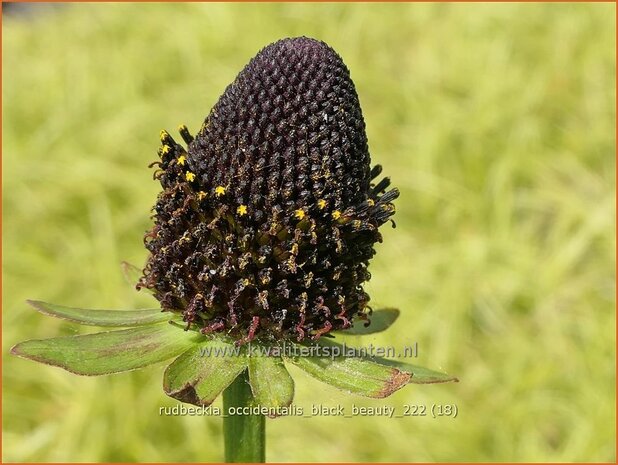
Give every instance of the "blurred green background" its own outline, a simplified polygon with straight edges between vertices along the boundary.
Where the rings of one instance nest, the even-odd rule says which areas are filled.
[[[398,202],[397,229],[385,228],[368,287],[375,305],[400,307],[403,318],[388,332],[359,343],[419,344],[418,364],[458,374],[460,384],[411,386],[382,401],[348,397],[293,368],[297,404],[307,409],[314,403],[372,406],[445,403],[458,404],[458,418],[281,418],[268,422],[267,458],[272,461],[615,461],[615,4],[76,4],[59,7],[31,6],[27,13],[6,15],[3,20],[3,461],[222,461],[221,418],[159,417],[159,406],[176,404],[161,392],[162,365],[127,374],[87,379],[6,355],[17,341],[75,333],[84,329],[40,315],[23,303],[26,297],[97,309],[150,307],[154,301],[127,285],[118,267],[122,259],[141,265],[147,256],[141,242],[158,189],[146,165],[156,159],[159,130],[185,123],[195,132],[215,101],[244,65],[263,46],[285,36],[309,35],[326,41],[340,53],[350,69],[363,106],[373,160],[383,164],[402,194]]]

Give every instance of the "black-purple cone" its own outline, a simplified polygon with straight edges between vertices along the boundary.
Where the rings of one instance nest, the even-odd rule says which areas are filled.
[[[358,97],[347,68],[336,52],[323,42],[303,37],[278,41],[259,52],[228,87],[210,113],[194,140],[184,125],[179,130],[188,147],[188,152],[164,130],[156,175],[164,188],[155,206],[155,224],[144,240],[151,253],[139,286],[153,289],[164,309],[182,313],[187,326],[196,325],[203,333],[225,331],[241,343],[254,339],[317,338],[333,330],[348,328],[354,318],[367,319],[369,297],[361,285],[370,278],[367,265],[374,252],[373,245],[382,239],[377,229],[394,214],[393,200],[399,195],[395,188],[385,193],[390,181],[371,182],[382,171],[379,165],[371,169],[365,127]]]

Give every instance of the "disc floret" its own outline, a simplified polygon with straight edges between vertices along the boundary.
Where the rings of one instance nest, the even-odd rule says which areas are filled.
[[[347,329],[355,318],[367,319],[369,298],[362,286],[370,277],[367,267],[381,236],[378,230],[395,212],[392,201],[398,196],[398,189],[389,189],[389,178],[378,179],[382,167],[371,168],[363,118],[356,90],[340,57],[327,44],[307,38],[281,40],[264,48],[225,91],[194,138],[183,124],[178,130],[187,147],[176,142],[167,131],[162,131],[156,175],[163,188],[154,208],[154,227],[145,235],[146,246],[151,253],[139,286],[152,289],[164,309],[182,314],[188,328],[196,327],[203,333],[226,331],[240,343],[259,337],[268,340],[287,338],[315,339],[334,330]]]

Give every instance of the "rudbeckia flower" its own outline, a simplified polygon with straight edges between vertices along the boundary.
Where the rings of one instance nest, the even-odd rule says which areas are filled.
[[[143,240],[150,254],[137,282],[137,288],[151,291],[159,306],[144,310],[84,310],[34,301],[29,302],[40,312],[81,324],[105,327],[129,327],[100,333],[22,342],[11,353],[84,375],[100,375],[131,370],[173,358],[163,377],[164,392],[178,401],[209,406],[222,391],[245,390],[250,402],[264,408],[267,416],[277,416],[293,401],[294,383],[285,366],[293,363],[321,381],[351,393],[376,398],[384,398],[409,383],[435,383],[455,380],[446,374],[377,357],[349,356],[337,340],[337,333],[364,334],[386,329],[400,314],[395,310],[373,310],[363,286],[370,278],[369,263],[375,252],[374,245],[382,240],[380,228],[392,220],[399,191],[381,176],[381,165],[371,166],[364,121],[356,89],[340,56],[323,42],[305,37],[281,40],[262,49],[245,67],[216,103],[194,137],[183,124],[178,130],[184,146],[163,130],[154,175],[163,188],[153,209],[154,224]]]

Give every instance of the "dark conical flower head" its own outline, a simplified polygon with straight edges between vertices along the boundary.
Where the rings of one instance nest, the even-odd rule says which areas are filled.
[[[356,90],[347,68],[338,54],[323,42],[303,37],[278,41],[259,52],[228,87],[205,120],[195,139],[183,125],[179,130],[189,149],[175,142],[166,130],[161,133],[160,159],[155,175],[164,187],[154,208],[155,225],[144,237],[150,256],[139,286],[152,289],[164,309],[181,313],[188,327],[197,327],[204,333],[224,331],[242,343],[257,337],[269,340],[318,338],[328,332],[347,328],[355,318],[367,319],[369,297],[361,286],[371,277],[366,267],[374,252],[374,244],[382,239],[377,229],[394,214],[393,200],[399,195],[396,189],[388,190],[389,179],[376,180],[382,167],[371,168],[365,126]]]

